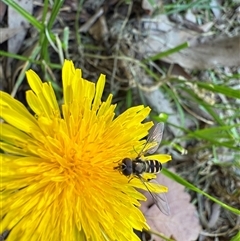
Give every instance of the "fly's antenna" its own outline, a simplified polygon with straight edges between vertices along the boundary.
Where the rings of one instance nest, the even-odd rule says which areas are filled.
[[[118,161],[113,163],[118,163],[118,166],[116,166],[112,169],[116,170],[119,170],[120,173],[123,166],[124,165],[120,162],[121,160]]]

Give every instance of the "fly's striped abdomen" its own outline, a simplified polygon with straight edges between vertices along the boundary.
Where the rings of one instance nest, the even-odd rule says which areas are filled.
[[[162,169],[162,165],[159,161],[155,160],[146,160],[147,165],[146,170],[146,172],[151,173],[159,173]]]

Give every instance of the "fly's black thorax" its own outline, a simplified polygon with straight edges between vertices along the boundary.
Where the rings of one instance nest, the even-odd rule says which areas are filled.
[[[151,173],[159,173],[162,169],[162,165],[159,161],[155,160],[147,160],[145,161],[146,163],[146,172]]]
[[[146,172],[147,165],[145,161],[143,161],[139,158],[135,159],[137,160],[133,160],[132,164],[134,165],[132,165],[133,169],[133,174],[138,176],[145,172]]]

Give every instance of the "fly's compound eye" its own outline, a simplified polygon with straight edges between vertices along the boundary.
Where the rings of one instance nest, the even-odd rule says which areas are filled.
[[[130,176],[131,175],[133,170],[132,169],[132,160],[129,158],[124,158],[122,162],[122,174],[126,176]]]

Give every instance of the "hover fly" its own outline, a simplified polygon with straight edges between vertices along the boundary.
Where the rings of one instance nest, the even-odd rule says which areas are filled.
[[[160,211],[167,215],[170,213],[169,208],[165,194],[161,193],[161,194],[151,192],[148,186],[148,180],[145,180],[142,175],[145,173],[150,173],[155,174],[159,173],[162,169],[162,164],[157,160],[145,160],[140,158],[146,154],[151,154],[155,153],[159,146],[161,142],[163,134],[164,127],[164,123],[156,123],[150,131],[148,137],[144,146],[142,150],[135,159],[128,158],[124,158],[114,169],[119,170],[124,176],[131,177],[129,181],[134,177],[140,179],[147,189]],[[145,147],[149,144],[154,142],[158,143],[156,145],[148,149]],[[157,183],[156,181],[151,180],[149,181]]]

